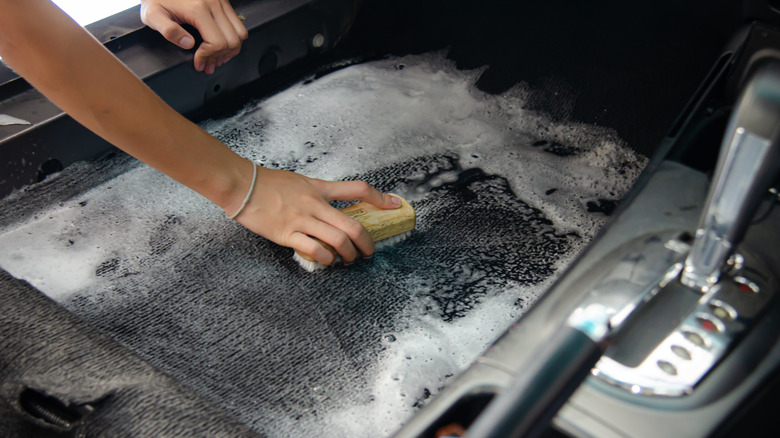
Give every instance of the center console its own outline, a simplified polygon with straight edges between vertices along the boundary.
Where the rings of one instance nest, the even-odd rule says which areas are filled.
[[[490,437],[556,435],[611,437],[716,436],[733,430],[775,382],[780,362],[780,307],[777,298],[780,264],[780,213],[776,188],[780,166],[780,32],[770,24],[755,22],[734,38],[677,121],[614,220],[532,310],[516,323],[465,372],[396,435],[400,437],[432,436],[454,424],[468,430],[468,436]]]

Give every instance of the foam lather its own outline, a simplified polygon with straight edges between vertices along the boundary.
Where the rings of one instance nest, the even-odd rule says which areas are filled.
[[[394,194],[401,202],[401,206],[395,209],[382,209],[366,202],[362,202],[340,209],[344,213],[362,224],[366,229],[376,245],[377,250],[404,240],[410,235],[416,224],[416,214],[411,205],[404,199]],[[320,270],[326,267],[309,256],[295,250],[293,257],[303,268],[310,272]],[[338,261],[340,257],[332,246],[315,238],[322,246],[335,255]]]

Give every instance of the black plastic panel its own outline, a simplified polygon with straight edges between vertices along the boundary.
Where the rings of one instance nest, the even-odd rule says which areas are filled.
[[[192,66],[192,53],[178,48],[167,42],[155,31],[142,27],[135,8],[96,24],[92,32],[159,95],[176,110],[186,115],[206,107],[220,98],[245,85],[253,82],[281,67],[322,54],[334,46],[349,27],[357,11],[357,3],[350,0],[312,0],[278,1],[237,2],[236,11],[244,17],[249,34],[239,55],[210,75],[197,72]],[[0,197],[27,184],[38,183],[42,163],[55,159],[65,166],[77,161],[93,159],[112,150],[112,146],[80,126],[22,80],[4,66],[0,72],[0,79],[5,81],[0,87],[0,114],[7,114],[31,123],[0,126]],[[324,43],[317,48],[311,43],[315,35],[323,35]]]

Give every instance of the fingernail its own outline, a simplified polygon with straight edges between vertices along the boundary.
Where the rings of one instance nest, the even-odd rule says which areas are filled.
[[[401,206],[402,202],[401,203],[401,199],[396,196],[390,195],[391,199],[391,203],[397,207]]]
[[[178,45],[183,48],[185,49],[189,49],[193,47],[194,45],[194,41],[192,37],[188,36],[183,36],[179,41]]]
[[[195,69],[200,72],[202,72],[203,71],[205,67],[205,63],[203,62],[197,62],[196,60],[195,65]]]

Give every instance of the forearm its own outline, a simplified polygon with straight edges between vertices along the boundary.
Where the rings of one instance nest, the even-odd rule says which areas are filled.
[[[0,54],[7,63],[58,106],[89,129],[125,151],[200,193],[223,208],[228,208],[234,201],[234,192],[239,190],[249,165],[219,142],[170,108],[100,44],[48,0],[0,0],[0,30]]]
[[[97,41],[48,0],[0,0],[0,57],[53,102],[86,127],[118,147],[196,191],[232,214],[238,211],[250,185],[253,173],[252,164],[231,151],[217,140],[170,108]],[[330,182],[312,179],[286,171],[263,169],[258,172],[257,183],[247,205],[235,219],[247,228],[277,243],[293,247],[325,264],[333,261],[333,255],[311,237],[316,237],[337,249],[345,261],[351,261],[360,253],[370,255],[375,247],[369,234],[359,223],[334,209],[329,203],[334,200],[362,200],[384,208],[397,208],[399,199],[384,195],[367,184],[359,182]]]

